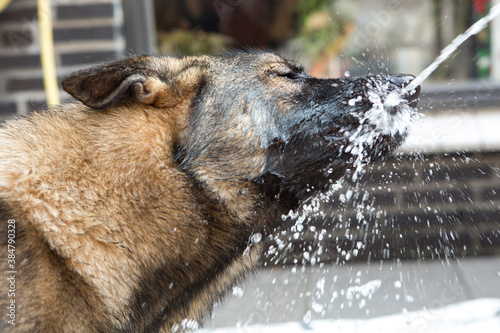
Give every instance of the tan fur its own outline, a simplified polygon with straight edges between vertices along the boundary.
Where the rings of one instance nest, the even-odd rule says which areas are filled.
[[[342,112],[351,91],[342,99],[339,83],[351,88],[351,82],[314,79],[310,77],[296,64],[269,53],[251,52],[226,55],[176,58],[168,57],[135,56],[76,72],[63,80],[63,89],[80,100],[5,123],[0,129],[0,233],[3,259],[15,245],[15,263],[9,267],[7,260],[2,260],[1,271],[15,276],[15,292],[9,296],[5,293],[13,284],[5,278],[0,279],[0,308],[5,309],[15,301],[15,319],[3,314],[0,318],[0,331],[27,332],[154,332],[188,331],[187,322],[201,322],[216,301],[258,263],[261,246],[256,240],[270,234],[281,221],[281,215],[299,206],[300,201],[326,188],[334,178],[338,179],[347,168],[348,153],[334,150],[346,144],[326,140],[323,131],[332,138],[335,134],[327,123],[334,120],[337,127],[352,126],[352,119],[342,125]],[[7,244],[7,232],[15,224],[15,243]],[[392,139],[385,136],[377,148],[386,146]],[[359,89],[366,89],[366,84],[358,84]]]
[[[178,169],[172,148],[186,122],[192,98],[203,71],[192,64],[202,59],[160,61],[152,58],[139,61],[173,74],[169,83],[152,76],[141,84],[133,84],[130,89],[138,102],[126,102],[99,113],[78,104],[69,104],[6,124],[0,132],[0,195],[7,208],[6,218],[15,218],[20,235],[16,244],[17,284],[17,318],[15,327],[7,325],[3,316],[3,326],[22,332],[91,332],[115,327],[128,331],[131,298],[135,290],[140,289],[144,272],[175,262],[194,265],[205,260],[209,268],[211,259],[203,253],[204,243],[213,242],[213,248],[224,247],[231,239],[210,239],[213,235],[208,234],[206,215],[232,228],[237,223],[251,223],[256,195],[252,185],[236,180],[230,183],[217,180],[207,172],[200,171],[207,184],[209,196],[219,196],[224,202],[210,208],[195,198],[194,192],[200,192],[186,175]],[[166,332],[186,318],[199,321],[221,294],[256,263],[256,251],[252,250],[215,275],[220,275],[199,292],[188,308],[181,307],[162,325]],[[182,277],[187,285],[201,278],[204,271]],[[2,297],[1,307],[5,308],[7,299]],[[162,313],[161,309],[155,308],[151,312]]]

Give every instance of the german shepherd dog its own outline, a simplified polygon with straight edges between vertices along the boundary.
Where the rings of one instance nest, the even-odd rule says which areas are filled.
[[[324,190],[360,161],[365,164],[390,153],[402,142],[407,133],[407,119],[415,112],[419,89],[403,94],[396,102],[387,103],[389,94],[407,85],[414,77],[406,75],[374,75],[356,78],[320,79],[309,76],[300,65],[268,52],[249,51],[213,56],[164,57],[156,56],[134,56],[76,72],[63,80],[62,87],[78,101],[5,122],[0,129],[0,195],[2,243],[1,331],[32,332],[165,332],[186,331],[204,318],[211,308],[245,273],[256,268],[262,244],[258,241],[279,227],[282,215],[299,207],[304,200]]]

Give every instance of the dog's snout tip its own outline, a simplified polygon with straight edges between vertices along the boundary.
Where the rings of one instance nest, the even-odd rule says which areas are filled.
[[[401,74],[399,75],[394,75],[390,80],[393,84],[402,89],[404,89],[409,86],[411,82],[415,79],[415,76],[410,74]],[[417,100],[420,94],[421,89],[420,85],[408,91],[405,90],[405,92],[404,97],[412,102]]]
[[[411,92],[410,92],[413,97],[416,98],[419,96],[421,90],[421,86],[420,85],[418,86]]]
[[[395,75],[391,77],[390,81],[395,85],[403,88],[411,83],[415,78],[416,77],[410,74],[401,74],[399,75]]]

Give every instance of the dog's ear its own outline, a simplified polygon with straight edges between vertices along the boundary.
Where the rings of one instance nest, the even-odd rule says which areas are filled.
[[[201,80],[200,70],[190,68],[189,63],[185,60],[174,58],[159,58],[143,56],[136,57],[123,59],[76,72],[63,79],[62,86],[65,91],[89,107],[96,109],[103,109],[115,105],[120,101],[129,99],[158,107],[172,107],[179,103],[187,92]],[[190,75],[189,79],[185,78]]]

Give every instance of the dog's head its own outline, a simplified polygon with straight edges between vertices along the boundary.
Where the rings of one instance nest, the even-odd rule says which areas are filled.
[[[216,57],[210,67],[210,82],[206,83],[194,101],[193,119],[190,123],[184,143],[183,165],[189,167],[203,161],[211,160],[217,167],[215,171],[218,177],[224,178],[233,176],[240,172],[240,177],[248,179],[262,186],[263,192],[293,208],[298,201],[326,188],[345,173],[348,168],[359,167],[391,153],[401,144],[408,133],[408,126],[416,114],[416,105],[420,88],[406,93],[400,92],[414,77],[410,75],[376,75],[354,78],[332,79],[317,79],[307,74],[301,65],[269,53],[254,52],[250,53],[235,53]],[[196,139],[200,132],[206,140]],[[196,154],[206,155],[200,160]]]
[[[392,152],[406,137],[410,120],[414,116],[419,88],[401,96],[398,92],[414,78],[406,75],[377,75],[355,78],[333,79],[317,79],[307,74],[299,64],[265,52],[238,52],[217,56],[187,57],[182,58],[138,56],[117,61],[75,73],[63,81],[64,89],[89,107],[97,110],[115,108],[132,103],[154,107],[168,114],[172,108],[182,109],[182,119],[172,121],[183,123],[175,143],[179,168],[196,177],[198,181],[213,188],[216,183],[243,181],[261,187],[264,194],[292,205],[317,190],[321,190],[343,175],[346,169],[370,162]]]

